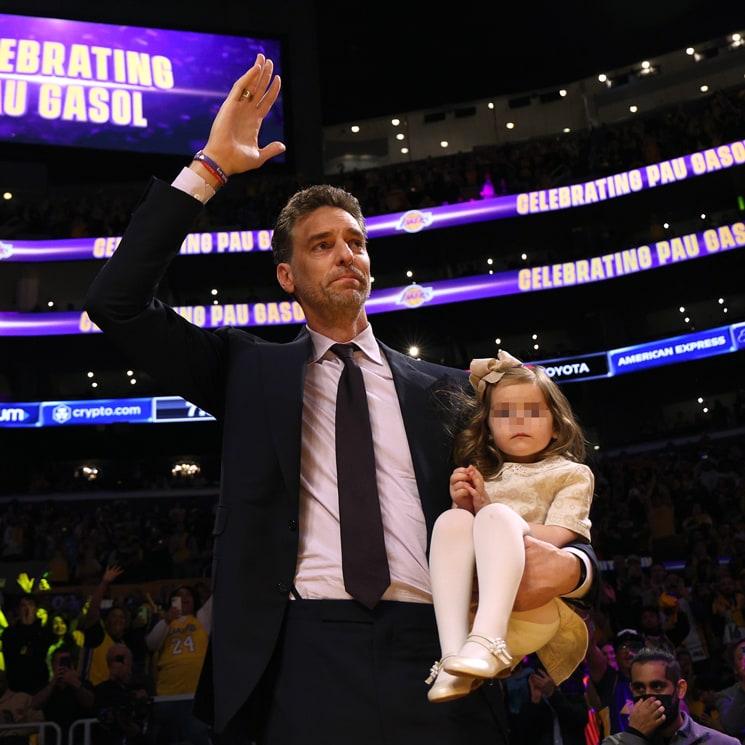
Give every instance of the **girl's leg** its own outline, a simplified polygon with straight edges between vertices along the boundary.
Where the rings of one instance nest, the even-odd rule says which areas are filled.
[[[478,580],[478,607],[471,632],[456,657],[445,661],[444,666],[448,672],[485,678],[491,678],[512,667],[512,659],[504,641],[507,635],[508,624],[525,565],[524,535],[529,534],[529,526],[515,511],[504,505],[495,503],[484,507],[475,516],[473,528],[474,553]]]
[[[432,701],[444,701],[466,695],[472,690],[472,681],[466,677],[454,677],[441,669],[442,661],[455,655],[465,641],[469,627],[469,616],[473,593],[475,561],[473,539],[474,516],[465,509],[450,509],[438,517],[433,530],[429,561],[433,601],[441,649],[442,660],[433,666],[431,679],[435,679],[427,697]]]

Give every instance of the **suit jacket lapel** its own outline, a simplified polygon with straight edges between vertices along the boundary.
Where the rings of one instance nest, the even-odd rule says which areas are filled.
[[[390,364],[400,405],[429,536],[437,516],[450,505],[447,485],[450,472],[450,440],[444,432],[435,410],[433,387],[438,383],[438,379],[420,369],[414,360],[380,343],[380,345]],[[303,394],[305,374],[312,347],[310,336],[304,327],[295,339],[289,343],[261,346],[261,376],[265,386],[265,393],[276,411],[271,423],[271,434],[287,491],[296,501],[299,497]]]
[[[436,406],[432,388],[438,383],[438,379],[420,370],[415,362],[407,356],[380,344],[390,364],[401,409],[418,487],[427,526],[428,540],[435,520],[441,512],[449,507],[448,481],[450,473],[450,438],[446,435],[435,410]]]
[[[262,346],[261,362],[262,368],[261,373],[265,386],[265,393],[275,410],[275,415],[271,424],[271,434],[288,494],[293,495],[296,501],[299,496],[302,419],[304,381],[309,357],[311,352],[311,338],[304,326],[300,333],[292,342]]]

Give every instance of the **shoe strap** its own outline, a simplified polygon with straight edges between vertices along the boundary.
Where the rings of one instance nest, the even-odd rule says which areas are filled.
[[[439,660],[435,661],[430,670],[429,675],[425,681],[426,684],[429,685],[433,684],[443,667],[444,661],[457,655],[455,653],[451,653],[444,656]]]
[[[500,638],[491,639],[485,636],[476,633],[472,633],[467,636],[466,642],[471,641],[479,644],[487,649],[490,653],[504,664],[509,665],[513,662],[505,641]]]

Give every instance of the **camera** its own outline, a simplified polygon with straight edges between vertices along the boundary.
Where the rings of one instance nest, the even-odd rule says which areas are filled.
[[[152,698],[142,699],[133,697],[131,701],[111,706],[100,710],[97,717],[100,724],[110,731],[119,733],[125,731],[129,731],[134,725],[143,733],[147,728],[153,702]]]

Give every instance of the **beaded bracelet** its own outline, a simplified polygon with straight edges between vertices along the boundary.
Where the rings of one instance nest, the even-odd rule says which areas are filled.
[[[194,156],[193,160],[200,161],[207,171],[224,186],[228,182],[228,177],[219,165],[205,154],[203,150],[199,150]]]

